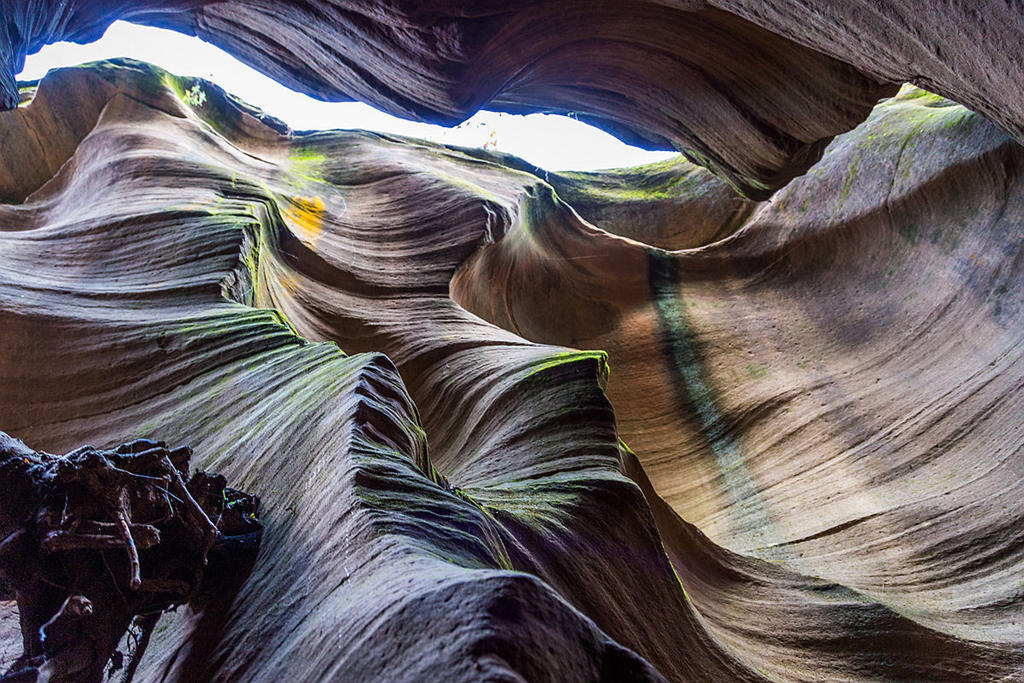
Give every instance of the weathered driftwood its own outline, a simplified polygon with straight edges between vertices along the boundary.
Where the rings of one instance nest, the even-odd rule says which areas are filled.
[[[107,666],[120,669],[125,663],[117,645],[134,620],[141,632],[124,677],[130,680],[161,612],[201,596],[217,578],[208,576],[208,558],[214,548],[237,555],[238,565],[250,566],[263,529],[256,517],[258,498],[226,487],[224,477],[197,472],[186,481],[192,451],[187,447],[168,449],[165,443],[138,439],[109,451],[86,446],[62,456],[36,452],[0,431],[0,486],[7,493],[0,501],[0,574],[2,598],[18,600],[24,651],[2,680],[100,681]]]

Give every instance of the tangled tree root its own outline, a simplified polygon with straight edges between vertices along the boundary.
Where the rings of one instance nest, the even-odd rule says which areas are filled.
[[[125,665],[117,645],[134,621],[142,633],[125,670],[125,680],[131,680],[155,624],[163,611],[199,598],[219,584],[218,572],[247,572],[252,566],[263,530],[257,518],[258,498],[227,487],[223,477],[198,471],[188,479],[188,467],[192,452],[187,446],[168,450],[165,443],[138,439],[108,452],[87,446],[62,456],[36,452],[0,431],[0,600],[17,599],[25,651],[0,681],[100,681],[108,664],[115,670]]]

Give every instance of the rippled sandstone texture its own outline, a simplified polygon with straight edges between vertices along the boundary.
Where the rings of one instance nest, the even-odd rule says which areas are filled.
[[[616,0],[612,1],[401,0],[392,2],[229,0],[145,0],[141,2],[81,0],[1,0],[8,21],[0,23],[0,103],[5,109],[16,105],[14,80],[25,55],[54,40],[94,40],[117,18],[172,28],[207,39],[291,87],[326,100],[360,99],[396,115],[451,125],[466,119],[481,108],[521,113],[535,111],[571,112],[635,144],[662,149],[677,148],[719,172],[749,196],[764,198],[815,162],[830,138],[860,123],[878,98],[896,91],[893,85],[863,74],[840,59],[809,49],[733,14],[687,1]]]
[[[0,380],[0,428],[50,453],[144,437],[190,444],[197,463],[263,499],[264,541],[252,575],[234,598],[166,616],[139,670],[140,680],[516,679],[537,680],[1011,680],[1024,666],[1022,415],[1022,149],[1004,131],[960,106],[912,88],[879,105],[865,123],[831,143],[820,162],[766,203],[743,200],[707,171],[679,162],[599,174],[534,174],[512,157],[360,132],[294,133],[203,82],[204,104],[182,97],[197,84],[130,61],[52,72],[0,120]],[[16,619],[11,612],[3,625],[5,663],[19,655]]]
[[[570,111],[636,144],[685,150],[689,157],[717,171],[748,196],[761,200],[816,162],[829,139],[859,123],[879,97],[895,92],[893,84],[911,81],[962,103],[996,121],[1022,142],[1024,137],[1024,39],[1024,4],[994,0],[850,0],[812,3],[784,0],[473,0],[0,0],[0,108],[17,105],[15,79],[25,55],[52,41],[94,41],[115,18],[172,28],[213,42],[289,86],[323,99],[360,99],[397,115],[450,124],[463,120],[482,107],[507,111]]]

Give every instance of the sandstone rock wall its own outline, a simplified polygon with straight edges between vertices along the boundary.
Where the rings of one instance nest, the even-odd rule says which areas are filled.
[[[672,163],[615,174],[532,175],[500,155],[360,132],[293,133],[212,87],[126,60],[53,72],[28,105],[2,115],[4,130],[55,132],[5,137],[0,234],[0,424],[36,448],[61,452],[82,443],[116,444],[127,434],[190,443],[200,463],[263,499],[266,536],[252,576],[237,597],[173,615],[139,669],[144,680],[281,680],[523,677],[530,680],[999,679],[1021,668],[1020,505],[1020,147],[993,124],[949,101],[910,88],[877,108],[866,123],[834,142],[817,165],[768,203],[732,199],[724,182],[688,164]],[[628,194],[666,227],[694,217],[691,235],[643,234]],[[181,97],[197,83],[209,97],[199,106]]]
[[[167,616],[138,672],[142,680],[1014,680],[1024,668],[1024,527],[1023,187],[1019,80],[1021,9],[1012,3],[792,2],[256,2],[0,2],[0,270],[0,428],[49,453],[143,437],[190,444],[198,463],[262,498],[266,533],[253,573],[240,592]],[[13,82],[24,55],[55,39],[92,40],[117,18],[170,27],[213,41],[286,84],[325,99],[359,98],[411,118],[454,124],[484,106],[510,111],[572,111],[634,143],[683,149],[694,159],[599,173],[547,173],[511,156],[363,132],[298,133],[213,86],[125,59],[52,72],[37,85]],[[15,611],[0,605],[3,663],[19,655]],[[897,84],[910,79],[957,101]]]

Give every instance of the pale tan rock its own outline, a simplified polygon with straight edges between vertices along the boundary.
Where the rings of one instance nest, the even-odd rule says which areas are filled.
[[[877,108],[867,123],[836,140],[809,174],[760,206],[728,197],[723,183],[690,166],[541,179],[494,155],[361,132],[292,133],[204,83],[175,78],[135,62],[120,62],[51,74],[30,106],[0,115],[0,129],[36,130],[59,109],[77,121],[28,159],[3,154],[0,192],[26,200],[0,206],[0,428],[50,452],[144,435],[190,444],[197,462],[263,499],[264,542],[252,574],[233,603],[173,615],[141,665],[141,680],[382,680],[442,678],[457,680],[845,680],[1012,679],[1023,665],[1019,589],[1020,486],[1020,148],[994,125],[956,105],[914,90]],[[642,199],[658,217],[651,241],[691,240],[692,248],[668,252],[648,245],[611,194],[643,186],[648,175],[694,189]],[[10,169],[13,163],[37,164],[31,184]],[[179,96],[198,84],[208,98],[192,106]],[[667,227],[694,214],[694,234]]]
[[[630,143],[658,149],[678,149],[716,171],[748,196],[764,198],[815,163],[830,138],[857,125],[878,99],[895,91],[894,85],[864,75],[841,61],[802,46],[729,13],[693,2],[549,0],[510,3],[503,0],[405,0],[383,3],[318,0],[230,0],[146,0],[142,3],[38,0],[6,0],[11,18],[6,33],[0,28],[0,106],[16,107],[13,74],[19,71],[25,54],[56,40],[94,41],[115,18],[170,28],[208,40],[288,86],[323,100],[360,100],[399,116],[449,125],[463,121],[482,108],[519,113],[540,111],[566,113],[599,125]]]

